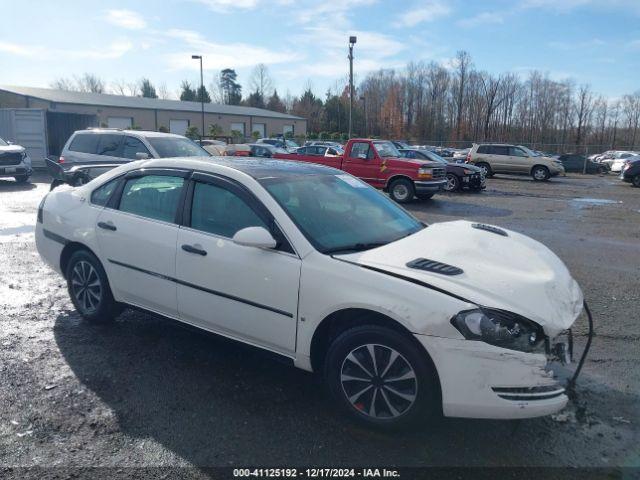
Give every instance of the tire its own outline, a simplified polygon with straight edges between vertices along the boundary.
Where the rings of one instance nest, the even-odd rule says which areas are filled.
[[[121,311],[121,306],[114,300],[106,274],[100,262],[93,254],[86,250],[79,250],[72,254],[68,262],[66,270],[66,276],[69,295],[76,309],[85,320],[97,324],[110,323]]]
[[[431,199],[434,195],[434,193],[431,193],[427,194],[416,194],[416,197],[420,200],[427,200]]]
[[[22,183],[23,184],[28,182],[30,178],[30,176],[28,175],[20,175],[14,177],[16,182],[18,183]]]
[[[449,192],[454,192],[460,190],[461,184],[461,182],[458,176],[452,173],[446,174],[447,182],[445,186],[444,189]]]
[[[347,330],[338,336],[330,345],[324,364],[324,379],[331,395],[341,410],[354,420],[366,426],[390,430],[420,425],[437,416],[441,410],[441,403],[439,385],[436,374],[426,352],[413,342],[411,338],[394,330],[376,325],[364,325]],[[371,353],[373,350],[377,365],[373,365]],[[406,377],[402,380],[389,380],[393,377]],[[362,377],[365,381],[353,380]],[[391,363],[392,355],[396,355]]]
[[[632,185],[636,187],[640,188],[640,174],[636,175],[632,178]]]
[[[550,178],[550,174],[548,168],[544,166],[538,165],[534,166],[531,172],[531,175],[535,182],[536,181],[545,181],[549,179]]]
[[[494,174],[489,164],[485,162],[478,162],[480,163],[476,163],[476,166],[482,169],[484,174],[485,178],[489,178],[493,176]]]
[[[408,203],[414,198],[415,194],[415,189],[412,181],[404,178],[400,178],[392,182],[389,188],[389,194],[392,199],[398,203]]]

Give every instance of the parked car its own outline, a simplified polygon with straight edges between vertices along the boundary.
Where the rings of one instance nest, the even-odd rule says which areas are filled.
[[[343,170],[360,178],[371,185],[388,192],[392,199],[400,203],[406,203],[411,201],[416,197],[420,199],[429,199],[436,193],[443,190],[446,183],[446,174],[445,169],[440,163],[429,161],[404,159],[401,154],[389,140],[352,139],[347,142],[344,155],[327,155],[323,147],[312,146],[299,149],[294,154],[276,154],[275,158],[318,163]]]
[[[412,147],[408,144],[409,143],[403,141],[396,140],[390,142],[398,149],[407,149]]]
[[[639,153],[630,151],[614,151],[601,160],[601,163],[606,164],[610,171],[617,173],[621,171],[627,160],[640,155]]]
[[[251,147],[247,144],[227,144],[224,154],[226,156],[251,156]]]
[[[250,150],[250,156],[257,157],[269,158],[273,157],[277,153],[289,153],[284,149],[265,143],[260,144],[249,144]]]
[[[486,177],[490,177],[496,174],[522,174],[531,175],[535,181],[545,181],[554,176],[565,174],[565,170],[561,162],[557,159],[539,156],[524,146],[505,144],[474,144],[467,157],[466,163],[473,164],[483,169]]]
[[[520,233],[462,220],[427,226],[364,182],[340,170],[301,162],[215,158],[208,161],[187,158],[142,161],[123,165],[80,187],[53,191],[44,197],[38,209],[35,238],[40,256],[66,279],[70,298],[82,318],[93,323],[110,323],[124,306],[134,306],[266,350],[297,367],[320,373],[341,410],[367,425],[383,428],[413,425],[441,412],[444,416],[512,419],[548,415],[564,408],[569,398],[550,370],[570,344],[562,335],[583,311],[583,293],[561,260],[542,244]]]
[[[637,159],[632,158],[628,160],[622,170],[620,177],[623,181],[630,183],[634,186],[640,188],[640,157]]]
[[[319,145],[310,145],[306,146],[300,147],[293,152],[298,155],[330,157],[336,157],[344,155],[344,150],[333,146]]]
[[[454,150],[452,157],[453,161],[457,163],[464,163],[468,154],[470,150],[470,148],[467,148],[463,149],[458,149]]]
[[[566,172],[570,172],[583,173],[585,163],[586,161],[586,174],[604,174],[609,170],[604,164],[600,164],[580,154],[564,154],[557,157],[562,163]]]
[[[203,147],[214,145],[219,146],[226,146],[226,142],[220,140],[210,139],[198,139],[193,141],[197,142],[196,143]]]
[[[24,147],[18,145],[14,145],[0,138],[0,178],[12,177],[19,183],[27,183],[32,173],[32,162]]]
[[[206,144],[202,145],[202,148],[208,152],[210,154],[216,156],[223,156],[226,154],[227,148],[227,144],[225,143],[220,144],[222,145],[216,144]]]
[[[399,149],[400,153],[406,158],[419,159],[438,162],[445,165],[446,170],[447,182],[444,188],[447,191],[457,191],[466,188],[473,190],[479,191],[485,188],[485,178],[481,169],[473,165],[452,163],[441,157],[433,152],[427,150],[411,149]]]
[[[300,147],[297,143],[291,140],[282,138],[281,136],[277,138],[264,138],[260,139],[255,143],[264,143],[272,145],[277,147],[282,148],[288,151],[292,151]]]

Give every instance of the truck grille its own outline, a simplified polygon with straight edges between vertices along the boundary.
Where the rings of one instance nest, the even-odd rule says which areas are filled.
[[[436,180],[440,180],[445,179],[446,175],[446,171],[445,168],[434,168],[433,171],[433,179]]]
[[[17,165],[21,163],[22,159],[22,154],[19,152],[13,152],[9,153],[0,153],[0,165]]]

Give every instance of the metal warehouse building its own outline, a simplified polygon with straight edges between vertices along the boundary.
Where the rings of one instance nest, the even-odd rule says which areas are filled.
[[[163,127],[174,133],[183,134],[191,124],[201,129],[201,104],[197,102],[188,102],[92,93],[63,91],[43,88],[0,86],[0,137],[25,146],[29,151],[35,166],[43,166],[45,155],[58,155],[73,131],[90,127],[105,126],[115,128],[139,128],[145,130],[158,130]],[[205,103],[205,128],[212,124],[218,124],[227,136],[232,130],[241,131],[247,138],[255,131],[262,137],[291,132],[295,135],[306,133],[306,120],[300,117],[258,108]]]

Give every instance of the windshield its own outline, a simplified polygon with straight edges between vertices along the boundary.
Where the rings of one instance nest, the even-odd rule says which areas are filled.
[[[156,151],[160,158],[184,157],[201,156],[211,156],[208,152],[191,140],[186,138],[176,137],[146,137],[149,142]]]
[[[534,157],[538,157],[541,156],[540,154],[533,151],[521,145],[518,146],[518,147],[526,152],[528,156]]]
[[[373,142],[376,149],[380,157],[392,157],[401,158],[402,156],[395,146],[391,142],[385,141],[381,141],[377,142]]]
[[[0,140],[0,146],[8,146],[8,145],[1,137]]]
[[[448,161],[434,152],[430,151],[424,151],[423,149],[422,153],[426,155],[430,160],[435,161],[446,164],[449,163]]]
[[[273,177],[260,180],[261,183],[283,208],[305,236],[321,253],[346,253],[364,250],[389,243],[414,233],[424,228],[422,224],[396,204],[371,187],[350,175],[340,174],[336,175],[308,175],[296,177],[277,178]]]

